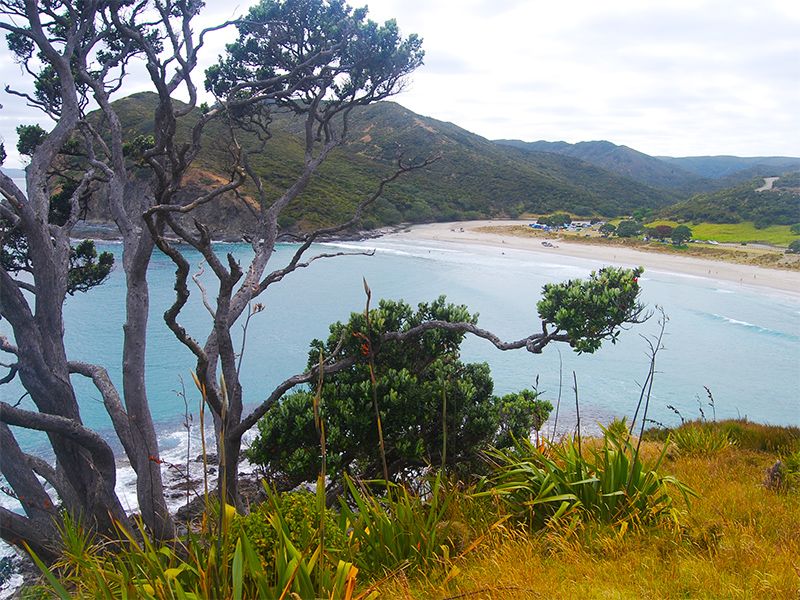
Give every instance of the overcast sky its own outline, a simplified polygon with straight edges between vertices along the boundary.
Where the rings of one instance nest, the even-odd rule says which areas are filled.
[[[425,65],[412,75],[405,91],[394,99],[415,112],[455,124],[490,139],[559,140],[570,142],[605,139],[653,155],[687,156],[728,153],[741,156],[800,155],[800,1],[787,0],[534,0],[374,0],[368,2],[371,18],[380,22],[395,17],[404,33],[416,32],[424,39]],[[0,132],[11,157],[5,166],[14,166],[15,126],[21,122],[47,122],[6,93],[0,93]],[[243,14],[252,1],[206,0],[205,22]],[[0,61],[0,73],[6,83],[19,83],[22,73],[9,59]],[[128,93],[146,88],[144,77],[125,86]],[[211,63],[221,51],[222,38],[206,56]]]

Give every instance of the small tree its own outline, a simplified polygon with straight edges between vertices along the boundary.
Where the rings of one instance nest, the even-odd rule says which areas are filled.
[[[540,224],[546,225],[552,227],[563,227],[569,225],[572,221],[570,215],[565,213],[556,213],[554,214],[539,218],[537,222]]]
[[[608,237],[616,232],[617,228],[613,224],[609,223],[605,223],[599,227],[599,231],[603,237]]]
[[[677,246],[681,246],[692,238],[692,231],[688,226],[684,225],[678,225],[672,232],[671,237],[673,245]]]
[[[800,254],[800,240],[793,240],[789,245],[786,252],[792,254]]]
[[[326,377],[317,401],[313,388],[289,394],[258,425],[259,435],[247,452],[251,461],[263,465],[273,481],[289,487],[315,479],[320,470],[320,434],[315,425],[315,410],[321,416],[325,427],[327,470],[334,482],[345,472],[372,479],[383,472],[379,446],[384,445],[388,475],[391,479],[410,468],[436,464],[468,474],[480,467],[479,452],[489,444],[504,447],[540,428],[553,407],[530,389],[500,397],[492,395],[493,385],[487,364],[465,364],[460,360],[459,347],[466,331],[429,330],[419,336],[384,345],[371,359],[364,313],[353,313],[348,323],[333,323],[327,341],[314,340],[309,355],[309,369],[318,364],[321,357],[334,355],[341,344],[351,346],[350,352],[360,354],[362,359]],[[405,302],[381,301],[378,308],[370,311],[370,323],[381,327],[381,335],[393,331],[407,331],[432,319],[453,323],[476,323],[466,307],[447,304],[442,296],[434,302],[420,304],[415,311]],[[373,402],[378,398],[382,437],[378,433]]]
[[[660,241],[662,241],[671,237],[673,233],[673,227],[668,225],[657,225],[657,226],[647,231],[651,231],[653,236]]]
[[[624,220],[619,223],[616,230],[616,236],[626,238],[638,236],[642,230],[642,225],[638,221],[630,220]]]
[[[378,405],[385,445],[386,473],[390,478],[408,467],[445,463],[451,465],[474,463],[476,451],[487,444],[504,445],[540,429],[553,407],[530,390],[497,398],[491,395],[492,387],[487,365],[463,365],[458,358],[458,349],[465,332],[487,339],[502,351],[523,348],[538,354],[552,341],[568,342],[578,353],[596,351],[605,339],[615,342],[622,325],[641,321],[642,309],[637,300],[640,270],[606,268],[585,279],[545,285],[538,307],[543,331],[511,343],[477,327],[476,319],[462,306],[445,305],[443,297],[431,304],[421,304],[415,313],[407,304],[384,301],[366,317],[364,313],[353,314],[348,324],[334,323],[327,342],[315,341],[309,356],[310,373],[322,359],[333,365],[322,387],[319,408],[325,427],[330,472],[346,469],[368,477],[381,473],[380,435],[373,408]],[[314,425],[315,398],[311,389],[281,399],[268,417],[259,423],[260,436],[250,449],[250,459],[265,465],[272,476],[290,486],[315,478],[319,468],[319,434]]]

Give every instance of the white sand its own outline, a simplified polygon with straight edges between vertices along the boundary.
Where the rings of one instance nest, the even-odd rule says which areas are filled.
[[[529,238],[476,231],[478,227],[526,224],[530,221],[486,221],[439,223],[413,226],[405,231],[384,236],[386,239],[402,241],[435,241],[441,245],[454,244],[475,244],[547,254],[555,254],[601,261],[608,264],[624,266],[642,266],[647,270],[691,275],[788,294],[800,299],[800,272],[746,265],[686,256],[641,251],[629,248],[550,240],[533,237]],[[542,241],[549,241],[557,246],[553,248],[542,247]]]

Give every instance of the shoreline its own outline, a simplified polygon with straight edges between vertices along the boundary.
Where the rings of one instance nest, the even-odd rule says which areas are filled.
[[[509,233],[483,231],[479,229],[527,226],[530,220],[501,220],[497,219],[389,226],[373,230],[361,231],[318,239],[319,243],[332,242],[364,241],[377,238],[389,240],[436,242],[442,244],[481,246],[529,252],[544,255],[559,255],[581,259],[588,259],[624,267],[643,266],[645,270],[704,278],[761,290],[775,291],[800,301],[800,271],[772,268],[718,259],[643,250],[631,247],[540,237],[525,237]],[[79,235],[107,242],[119,241],[118,231],[106,224],[90,223],[79,229]],[[241,243],[241,239],[223,238],[214,240],[215,243]],[[552,246],[546,247],[541,244],[546,241],[552,242]]]
[[[595,260],[618,266],[643,266],[645,270],[698,277],[786,294],[800,301],[800,272],[725,261],[666,253],[645,251],[627,247],[558,240],[482,231],[479,228],[527,225],[528,221],[516,220],[482,220],[475,221],[413,225],[400,232],[383,235],[380,239],[416,242],[420,241],[435,242],[445,245],[474,245],[528,252],[544,255],[560,255],[574,258]],[[551,247],[542,246],[543,240],[554,243]]]

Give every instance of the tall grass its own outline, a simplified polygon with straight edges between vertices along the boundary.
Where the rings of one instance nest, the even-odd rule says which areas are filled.
[[[679,493],[687,503],[696,492],[672,476],[658,474],[668,447],[664,446],[653,464],[646,463],[629,436],[616,430],[605,430],[601,444],[582,448],[574,439],[550,446],[546,451],[541,451],[528,441],[519,442],[512,450],[493,450],[486,453],[495,471],[484,484],[487,489],[478,494],[500,495],[511,513],[537,528],[568,515],[604,523],[627,522],[631,525],[647,525],[667,518],[676,522],[678,515],[672,491]]]

